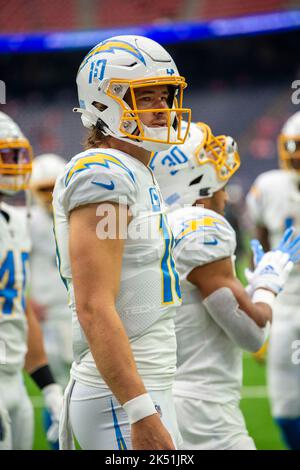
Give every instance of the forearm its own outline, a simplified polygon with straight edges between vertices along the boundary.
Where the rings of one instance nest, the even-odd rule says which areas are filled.
[[[233,342],[239,347],[245,350],[252,352],[258,351],[265,342],[268,332],[268,328],[260,328],[239,306],[231,290],[227,288],[223,288],[216,291],[204,300],[203,305],[213,319]]]
[[[113,306],[105,307],[103,305],[98,307],[86,308],[85,312],[79,315],[79,320],[87,338],[94,360],[101,375],[120,403],[122,404],[146,392],[145,387],[138,373],[135,362],[127,335],[118,314]]]
[[[255,322],[257,326],[261,328],[265,327],[268,321],[271,321],[272,315],[272,310],[270,306],[266,303],[253,301],[252,297],[248,294],[246,290],[243,286],[238,279],[232,279],[223,284],[225,288],[226,287],[230,288],[241,310],[251,319]]]
[[[217,290],[222,288],[226,288],[230,289],[236,300],[238,305],[248,317],[254,321],[258,327],[263,327],[266,325],[267,321],[271,319],[272,312],[269,305],[260,302],[255,304],[252,299],[238,279],[234,278],[216,278],[213,285],[213,288],[204,290],[205,297],[207,297]]]
[[[24,369],[30,374],[34,372],[37,369],[47,364],[48,362],[44,347],[42,333],[40,325],[37,319],[29,307],[28,306],[26,312],[28,323],[28,350],[25,359],[25,364]]]
[[[250,307],[246,309],[242,309],[245,314],[246,315],[260,328],[264,328],[269,321],[271,320],[272,314],[272,310],[268,304],[262,302],[254,303],[251,300],[251,304]]]

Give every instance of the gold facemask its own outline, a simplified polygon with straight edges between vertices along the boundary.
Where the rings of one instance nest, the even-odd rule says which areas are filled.
[[[33,155],[31,146],[28,140],[20,138],[22,139],[10,140],[0,140],[0,189],[16,191],[28,189],[30,177],[32,170],[32,161]]]
[[[289,137],[281,133],[278,138],[278,150],[280,166],[284,169],[288,170],[293,169],[300,172],[300,137]]]
[[[39,203],[40,204],[48,210],[48,212],[52,213],[52,194],[54,189],[55,181],[56,180],[50,179],[48,180],[44,180],[42,183],[38,184],[30,184],[30,188],[36,199]]]
[[[122,107],[122,113],[119,131],[125,136],[131,139],[139,141],[147,141],[175,145],[179,145],[184,143],[188,134],[191,118],[191,109],[182,107],[183,101],[183,91],[187,85],[183,77],[177,76],[175,77],[156,77],[144,79],[127,80],[125,79],[111,79],[106,90],[106,94],[115,100]],[[136,101],[135,90],[142,87],[158,86],[163,85],[175,87],[177,91],[177,96],[174,96],[173,103],[173,107],[165,108],[138,109]],[[163,113],[167,114],[167,135],[163,139],[146,136],[144,130],[141,118],[141,115],[145,113]],[[117,95],[124,86],[129,90],[132,104],[132,108],[127,107],[124,99]],[[127,131],[133,121],[139,133],[133,134]],[[187,121],[187,126],[183,131],[182,126],[182,120]],[[176,136],[174,140],[174,130],[172,133],[172,128],[176,131]],[[177,124],[174,126],[174,121]]]
[[[209,126],[204,123],[201,122],[197,123],[203,133],[204,137],[200,145],[195,149],[195,155],[199,164],[202,165],[208,163],[214,164],[218,178],[222,181],[229,180],[232,175],[237,171],[240,166],[240,157],[238,151],[228,152],[226,139],[228,138],[224,135],[214,136]]]

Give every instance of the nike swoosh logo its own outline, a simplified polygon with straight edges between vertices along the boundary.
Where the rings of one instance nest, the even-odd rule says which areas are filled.
[[[115,189],[115,185],[113,181],[110,182],[110,184],[108,184],[92,181],[92,183],[96,185],[104,188],[108,190],[113,190]]]
[[[204,242],[204,245],[213,245],[214,246],[218,244],[218,240],[216,239],[212,240],[214,241],[208,242]]]

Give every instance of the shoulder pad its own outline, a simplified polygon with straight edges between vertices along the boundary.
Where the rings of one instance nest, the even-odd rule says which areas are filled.
[[[119,202],[120,197],[126,198],[129,206],[135,203],[136,183],[136,177],[134,169],[129,157],[120,152],[110,149],[96,149],[84,152],[73,158],[66,167],[65,173],[60,178],[61,201],[66,211],[70,211],[76,207],[87,204],[107,201],[114,202]]]
[[[175,238],[175,243],[174,254],[179,272],[183,271],[186,275],[195,267],[207,264],[225,258],[233,256],[236,246],[236,236],[232,227],[224,217],[212,211],[194,208],[196,210],[193,215],[186,213],[186,217],[181,219],[181,224],[179,225],[179,217],[176,217],[176,223],[174,218],[170,221]]]

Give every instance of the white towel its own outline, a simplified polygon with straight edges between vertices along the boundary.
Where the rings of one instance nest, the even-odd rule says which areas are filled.
[[[70,400],[72,392],[75,382],[75,380],[71,378],[65,390],[64,394],[62,411],[61,413],[59,427],[59,450],[75,450],[75,445],[69,418],[69,410]]]

